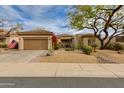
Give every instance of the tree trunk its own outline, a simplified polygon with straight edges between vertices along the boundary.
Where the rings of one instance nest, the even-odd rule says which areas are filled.
[[[110,43],[113,38],[109,38],[109,40],[105,43],[104,44],[104,40],[99,41],[101,42],[101,46],[100,49],[106,49],[108,44]]]
[[[102,40],[100,37],[101,41],[100,39],[101,45],[100,49],[105,49],[106,47],[110,42],[112,38],[108,38],[110,39],[104,44],[104,42],[108,37],[108,31],[107,30],[109,26],[110,22],[112,19],[112,18],[116,12],[122,8],[123,6],[124,5],[120,5],[115,9],[113,10],[106,23],[105,26],[104,30],[105,36]]]
[[[100,48],[100,50],[104,49],[104,43],[102,39],[100,42],[101,43]]]
[[[106,48],[109,43],[110,43],[113,38],[111,36],[108,41],[105,43],[103,47],[104,47],[104,50]]]
[[[95,36],[99,39],[101,46],[100,44],[100,49],[103,49],[104,45],[104,40],[99,37],[101,36],[97,36],[95,33]]]

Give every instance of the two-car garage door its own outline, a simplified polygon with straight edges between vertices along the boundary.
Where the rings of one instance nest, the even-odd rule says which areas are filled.
[[[48,50],[48,38],[38,38],[32,37],[34,38],[24,38],[24,50]]]

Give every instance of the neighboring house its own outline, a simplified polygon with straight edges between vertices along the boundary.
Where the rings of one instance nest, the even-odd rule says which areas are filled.
[[[21,50],[47,50],[52,48],[52,40],[51,40],[53,33],[49,31],[38,29],[35,30],[22,32],[18,32],[13,34],[10,34],[7,38],[6,36],[6,41],[9,45],[12,41],[13,40],[14,40],[18,42],[18,49]]]
[[[74,36],[72,35],[66,34],[62,34],[57,36],[58,37],[58,41],[61,43],[61,47],[64,48],[73,48],[74,46]]]
[[[97,39],[99,38],[97,38],[92,34],[82,34],[84,35],[80,34],[76,34],[78,35],[75,35],[75,47],[78,48],[83,46],[84,45],[91,45],[96,43],[98,46],[99,48],[100,46],[100,41]]]
[[[58,35],[58,38],[61,43],[62,43],[62,47],[65,48],[69,47],[72,48],[78,48],[83,46],[84,45],[91,45],[95,43],[99,46],[97,47],[100,47],[100,41],[92,34],[85,34],[81,35],[83,34],[72,35],[66,34],[61,34],[63,35]]]
[[[99,49],[101,45],[99,44],[101,44],[98,38],[93,35],[95,34],[88,33],[86,34],[80,34],[72,35],[66,34],[58,35],[58,41],[62,43],[62,47],[65,48],[69,47],[72,48],[80,48],[84,45],[90,45],[97,44],[97,46]],[[115,42],[115,38],[114,37],[111,41],[111,42]],[[107,42],[107,41],[108,40],[104,41]]]

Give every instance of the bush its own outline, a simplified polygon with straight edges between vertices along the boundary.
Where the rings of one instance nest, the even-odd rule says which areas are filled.
[[[114,42],[116,43],[111,43],[108,45],[108,49],[117,51],[122,50],[124,49],[124,43],[118,42]]]
[[[58,45],[60,44],[55,44],[54,47],[55,50],[58,50],[60,46]]]
[[[74,49],[72,48],[65,48],[65,51],[74,51]]]
[[[79,44],[78,45],[77,43],[76,48],[79,50],[83,48],[83,45]]]
[[[8,47],[6,43],[3,43],[2,46],[2,48],[7,48]]]
[[[107,49],[114,50],[115,50],[115,43],[110,43],[109,45],[108,43]]]
[[[57,50],[60,48],[58,46],[54,46],[54,49]]]
[[[90,55],[92,52],[92,47],[87,45],[85,46],[83,46],[83,52],[88,55]]]
[[[94,51],[95,53],[96,51],[96,49],[98,45],[95,43],[91,45],[93,47]]]
[[[124,44],[120,43],[116,43],[115,46],[115,51],[122,50],[124,49]]]

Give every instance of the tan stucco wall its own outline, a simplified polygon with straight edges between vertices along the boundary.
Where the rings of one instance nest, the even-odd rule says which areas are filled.
[[[88,45],[88,39],[94,39],[95,38],[95,41],[98,46],[99,49],[101,45],[101,44],[98,38],[95,37],[87,37],[75,36],[75,47],[76,49],[77,45]],[[110,41],[112,42],[116,42],[116,38],[114,38]],[[105,42],[107,42],[108,39],[107,38]]]
[[[98,38],[95,38],[97,46],[98,46],[99,49],[101,45],[101,44]]]
[[[13,41],[12,40],[18,41],[16,42],[19,42],[19,38],[17,36],[14,36],[10,37],[6,37],[6,44],[10,45],[9,44]]]
[[[75,36],[75,41],[74,39],[75,43],[75,47],[76,49],[78,45],[84,46],[82,45],[88,45],[88,39],[95,39],[96,44],[97,43],[99,49],[100,45],[100,41],[95,37],[85,37]]]
[[[24,41],[22,37],[19,37],[19,45],[18,43],[19,47],[19,48],[17,49],[22,50],[24,49]]]
[[[75,48],[78,48],[79,45],[81,45],[81,38],[80,37],[76,35],[74,38],[74,44]]]
[[[52,43],[52,36],[48,37],[48,50],[53,50]]]

